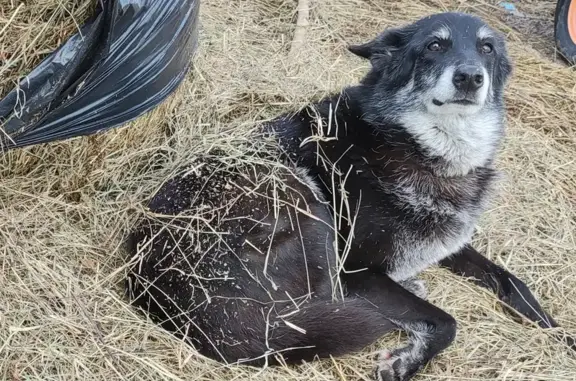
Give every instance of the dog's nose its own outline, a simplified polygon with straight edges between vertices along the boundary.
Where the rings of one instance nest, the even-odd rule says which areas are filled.
[[[474,91],[479,89],[483,84],[484,80],[484,76],[482,71],[480,67],[472,65],[464,65],[459,67],[458,67],[454,74],[453,81],[455,87],[459,90],[470,91]]]

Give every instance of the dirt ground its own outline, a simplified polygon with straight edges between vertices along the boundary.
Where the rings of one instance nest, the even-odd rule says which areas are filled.
[[[176,95],[158,109],[125,127],[105,134],[8,152],[0,156],[0,379],[12,381],[47,380],[307,380],[370,380],[374,351],[399,344],[402,337],[392,333],[358,354],[286,368],[255,369],[225,366],[203,358],[134,311],[122,296],[126,257],[120,242],[147,199],[176,166],[214,146],[222,148],[231,155],[241,155],[239,147],[256,121],[262,121],[358,81],[369,66],[346,51],[346,44],[367,41],[385,28],[445,9],[477,13],[506,34],[516,70],[507,91],[508,135],[497,163],[506,175],[491,209],[486,213],[475,237],[476,245],[487,256],[523,279],[567,332],[576,333],[576,74],[537,44],[548,39],[511,26],[496,1],[418,0],[313,0],[309,27],[299,54],[289,55],[296,19],[296,0],[205,0],[201,12],[201,42],[189,76]],[[458,380],[555,381],[576,380],[576,354],[554,340],[549,333],[531,324],[519,324],[504,311],[494,295],[434,267],[422,275],[428,282],[431,301],[455,316],[460,327],[455,343],[432,362],[414,379],[418,381]],[[16,6],[11,0],[0,0],[0,31]],[[532,1],[549,10],[554,8],[554,1]],[[536,12],[544,21],[554,14]]]

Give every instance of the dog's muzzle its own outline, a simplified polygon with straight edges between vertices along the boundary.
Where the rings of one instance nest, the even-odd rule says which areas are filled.
[[[465,94],[472,94],[482,87],[484,80],[484,74],[481,67],[474,65],[462,65],[457,67],[454,73],[453,79],[453,83],[456,89],[461,92]]]
[[[485,75],[481,66],[469,64],[464,64],[455,68],[455,69],[452,75],[452,84],[454,87],[455,92],[452,98],[441,102],[439,99],[433,99],[432,102],[435,106],[442,106],[447,103],[466,106],[478,104],[479,90],[483,87],[485,80]]]

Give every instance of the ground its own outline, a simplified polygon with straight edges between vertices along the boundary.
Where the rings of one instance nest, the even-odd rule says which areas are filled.
[[[105,134],[8,152],[0,156],[0,379],[13,381],[36,380],[307,380],[369,380],[375,353],[384,346],[396,345],[402,337],[392,333],[359,354],[287,368],[254,369],[224,366],[204,359],[129,308],[122,291],[126,263],[121,239],[142,209],[142,204],[177,165],[213,146],[223,147],[231,156],[240,153],[236,148],[254,123],[299,106],[360,79],[368,65],[345,51],[346,44],[366,41],[385,28],[443,9],[475,12],[506,33],[515,67],[514,76],[506,92],[509,130],[497,164],[506,175],[491,209],[486,213],[476,235],[476,245],[485,255],[524,279],[543,304],[567,331],[576,334],[576,73],[540,47],[543,40],[550,47],[553,41],[520,28],[512,28],[495,1],[400,0],[313,0],[309,26],[300,54],[289,55],[296,17],[296,0],[207,0],[202,3],[200,48],[188,78],[176,95],[157,110],[125,127]],[[450,380],[563,381],[576,380],[576,356],[535,325],[515,323],[492,294],[438,269],[430,269],[423,274],[429,285],[429,300],[457,317],[459,329],[455,343],[427,366],[415,381]],[[14,2],[1,0],[0,23]],[[549,10],[555,6],[553,1],[538,1]],[[552,17],[544,12],[539,17]]]

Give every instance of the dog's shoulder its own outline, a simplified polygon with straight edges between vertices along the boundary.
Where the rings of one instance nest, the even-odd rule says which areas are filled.
[[[363,117],[363,109],[361,105],[365,95],[362,87],[348,87],[340,92],[310,104],[296,112],[286,113],[266,124],[264,128],[267,133],[273,133],[283,151],[301,165],[310,167],[307,162],[317,163],[319,152],[327,159],[341,158],[340,166],[344,166],[347,161],[361,161],[366,164],[373,160],[368,156],[381,155],[390,155],[396,158],[401,151],[403,156],[410,156],[412,152],[418,149],[417,144],[402,126],[392,123],[383,124],[376,126],[366,121]]]
[[[316,138],[318,142],[327,139],[350,138],[350,134],[363,122],[356,116],[358,111],[353,103],[350,103],[346,93],[334,94],[307,105],[298,111],[286,113],[265,124],[265,131],[272,133],[278,140],[282,148],[291,153],[299,152],[306,142]]]

